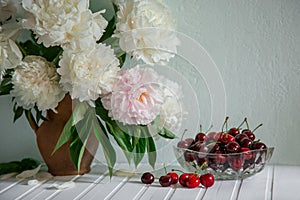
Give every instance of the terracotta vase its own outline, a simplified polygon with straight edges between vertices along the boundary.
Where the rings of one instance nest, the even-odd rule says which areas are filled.
[[[36,134],[37,143],[41,154],[45,162],[48,167],[48,171],[53,175],[58,176],[71,175],[84,174],[90,172],[90,167],[99,144],[94,134],[90,134],[87,144],[87,148],[84,153],[81,164],[80,171],[77,170],[71,159],[69,148],[71,142],[68,142],[60,148],[52,155],[51,155],[61,134],[66,123],[69,119],[72,113],[72,101],[69,94],[67,94],[62,101],[61,101],[56,109],[58,113],[54,113],[52,110],[47,111],[47,116],[46,114],[47,121],[43,121],[39,127],[31,116],[29,122],[33,129]]]

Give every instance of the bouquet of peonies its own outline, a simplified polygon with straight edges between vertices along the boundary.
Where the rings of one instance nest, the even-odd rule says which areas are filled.
[[[65,95],[69,94],[76,106],[57,143],[56,150],[69,140],[74,143],[80,137],[78,144],[80,148],[72,149],[73,161],[80,162],[80,150],[85,147],[87,137],[81,137],[78,124],[88,124],[99,128],[89,129],[89,133],[96,134],[98,139],[101,134],[109,138],[113,138],[124,152],[129,161],[133,159],[137,166],[142,159],[145,152],[155,152],[155,135],[170,139],[176,137],[172,132],[179,126],[182,116],[180,100],[180,86],[174,82],[157,73],[151,66],[164,65],[175,55],[179,41],[174,33],[174,21],[166,6],[159,0],[146,1],[142,0],[135,0],[117,1],[106,3],[111,8],[110,15],[105,13],[105,9],[91,10],[89,0],[59,0],[53,1],[31,0],[2,0],[0,6],[0,95],[12,95],[14,104],[15,121],[25,113],[27,119],[34,116],[36,121],[45,120],[44,111],[51,110],[56,113],[56,108]],[[114,167],[116,154],[110,140],[105,144],[99,140],[110,169]],[[138,65],[126,69],[122,69],[126,59],[135,59],[146,66]],[[149,163],[154,166],[157,154],[150,154]]]

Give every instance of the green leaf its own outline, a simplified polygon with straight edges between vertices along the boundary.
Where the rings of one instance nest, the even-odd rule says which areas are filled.
[[[62,52],[62,48],[58,46],[55,46],[47,48],[43,45],[42,44],[38,44],[32,31],[31,33],[31,38],[30,40],[26,40],[26,42],[18,42],[17,44],[24,56],[30,55],[34,55],[41,56],[48,60],[50,62],[51,62]]]
[[[72,161],[78,170],[79,171],[81,170],[78,168],[79,158],[80,152],[83,146],[83,143],[79,136],[78,137],[77,131],[74,131],[72,137],[72,142],[71,140],[70,145],[69,150],[70,148],[70,154]],[[79,165],[80,167],[80,164]]]
[[[114,16],[109,22],[106,29],[105,30],[105,31],[99,42],[102,42],[111,37],[116,27],[116,16]]]
[[[60,137],[59,138],[57,143],[52,153],[52,155],[63,145],[70,140],[72,135],[75,130],[76,132],[76,128],[72,125],[73,123],[73,118],[72,115],[66,124],[62,132]]]
[[[145,127],[147,136],[146,139],[147,153],[148,157],[148,161],[150,165],[151,165],[154,170],[155,167],[156,160],[157,156],[156,147],[153,137],[150,134],[147,127],[146,129]]]
[[[140,163],[144,156],[146,149],[146,139],[144,137],[140,137],[138,141],[137,145],[136,145],[134,150],[135,150],[133,158],[136,168],[137,167],[139,163]]]
[[[24,109],[22,107],[18,106],[17,108],[13,110],[14,112],[14,117],[13,122],[14,122],[18,119],[23,115]]]
[[[0,97],[2,95],[6,95],[10,94],[10,92],[13,88],[13,84],[12,83],[8,83],[5,81],[7,83],[2,84],[3,82],[3,80],[0,86]]]
[[[116,160],[116,153],[110,141],[108,136],[104,130],[98,125],[102,123],[99,120],[95,119],[94,119],[93,123],[93,127],[94,133],[97,139],[100,143],[103,150],[104,156],[105,156],[109,171],[110,177],[112,176],[113,172],[113,168],[115,164]]]
[[[158,134],[162,137],[166,138],[167,139],[173,139],[177,137],[176,135],[167,129],[166,128],[162,128],[159,132],[158,130]]]
[[[73,124],[71,125],[74,125],[78,123],[80,121],[84,119],[85,115],[87,112],[89,107],[87,103],[85,102],[77,102],[75,108],[74,107],[72,115],[73,119]]]

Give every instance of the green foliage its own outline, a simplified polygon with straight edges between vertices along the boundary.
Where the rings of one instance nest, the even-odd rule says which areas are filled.
[[[3,75],[3,79],[0,83],[0,96],[5,95],[11,94],[10,93],[10,92],[13,88],[13,83],[12,85],[11,80],[12,76],[11,75],[13,71],[11,70],[6,70],[4,77]]]
[[[0,175],[6,174],[9,173],[17,172],[17,173],[21,172],[25,170],[28,170],[36,168],[39,164],[39,162],[33,159],[29,158],[26,158],[20,161],[13,161],[4,163],[0,163]]]
[[[35,55],[44,57],[44,58],[50,62],[53,62],[54,60],[54,64],[57,64],[57,59],[62,52],[62,48],[58,46],[51,47],[47,48],[41,44],[38,44],[33,33],[31,31],[31,38],[28,40],[24,42],[21,42],[17,43],[18,46],[22,53],[24,57],[28,55]]]

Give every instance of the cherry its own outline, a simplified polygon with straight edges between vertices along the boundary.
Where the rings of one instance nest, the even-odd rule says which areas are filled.
[[[180,175],[179,179],[179,183],[184,187],[188,186],[186,185],[187,181],[192,174],[190,173],[184,173]]]
[[[245,147],[249,148],[252,144],[252,140],[248,138],[243,138],[242,141],[241,139],[239,143],[241,147]]]
[[[260,142],[256,142],[252,145],[252,149],[259,150],[267,149],[267,147],[264,143]]]
[[[204,174],[200,176],[200,181],[203,186],[207,188],[212,186],[214,183],[214,176],[212,174],[208,173],[206,174]]]
[[[220,140],[222,143],[227,144],[227,143],[235,141],[235,137],[229,134],[223,134]]]
[[[207,138],[210,139],[210,138],[214,139],[217,133],[218,132],[210,132],[207,134]]]
[[[184,154],[185,161],[189,162],[193,162],[195,160],[194,155],[194,153],[190,151],[185,151]]]
[[[239,134],[235,136],[235,141],[239,143],[242,139],[247,138],[248,138],[247,134],[241,133],[243,134]]]
[[[202,142],[206,141],[207,137],[205,133],[199,132],[201,133],[199,133],[196,135],[194,140],[197,142],[200,141],[198,142]]]
[[[142,183],[147,184],[152,184],[154,182],[154,178],[153,174],[150,173],[150,172],[146,172],[142,175],[141,179]]]
[[[194,139],[192,138],[186,138],[185,140],[190,146],[194,141]]]
[[[246,147],[242,147],[241,150],[242,153],[243,151],[243,155],[244,159],[249,160],[252,158],[252,152],[251,154],[250,148]]]
[[[238,153],[240,150],[240,145],[236,142],[232,141],[234,142],[229,142],[226,146],[226,151],[229,153]]]
[[[235,136],[239,134],[240,132],[238,128],[232,128],[228,130],[228,134],[229,134],[235,137]]]
[[[211,162],[218,164],[224,164],[227,160],[228,159],[224,156],[223,152],[219,151],[217,151],[214,156],[215,157],[211,157]]]
[[[186,184],[186,186],[189,188],[195,188],[199,186],[200,184],[200,179],[198,175],[197,174],[193,174],[187,179]]]
[[[251,139],[253,142],[255,140],[255,136],[253,132],[252,131],[248,129],[244,129],[242,132],[242,133],[247,135],[249,139]]]
[[[239,157],[233,157],[229,159],[229,164],[232,169],[236,171],[240,170],[243,166],[243,159],[242,159]]]
[[[171,185],[172,183],[172,177],[169,175],[164,175],[166,176],[162,176],[159,178],[159,182],[162,187],[167,187]]]
[[[188,148],[189,147],[189,143],[187,141],[183,140],[184,141],[180,141],[177,143],[177,147],[182,148]]]
[[[173,172],[169,172],[169,173],[166,174],[170,176],[171,176],[172,180],[171,184],[176,184],[178,181],[178,177],[177,173]]]
[[[191,145],[189,149],[196,151],[205,153],[208,152],[208,148],[205,144],[198,141],[198,142],[195,143]]]

